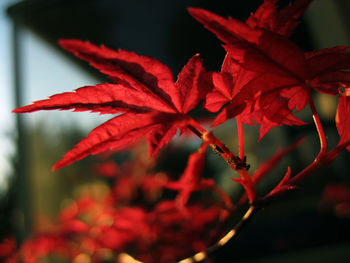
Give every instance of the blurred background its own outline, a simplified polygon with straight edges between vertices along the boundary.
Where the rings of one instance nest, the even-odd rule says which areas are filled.
[[[0,238],[13,232],[20,241],[28,238],[39,215],[55,216],[64,202],[70,199],[81,185],[96,182],[89,166],[93,157],[53,173],[51,168],[59,159],[93,128],[110,118],[90,113],[52,112],[18,115],[11,114],[12,109],[52,95],[87,85],[92,85],[108,80],[102,75],[58,47],[57,40],[61,38],[77,38],[116,49],[121,48],[156,58],[170,67],[176,76],[182,67],[193,54],[200,53],[208,70],[218,70],[225,53],[215,37],[187,14],[186,8],[190,6],[202,7],[225,16],[246,19],[252,11],[256,9],[262,0],[239,1],[180,0],[174,1],[152,0],[148,1],[136,0],[123,1],[107,0],[0,0],[0,84],[1,88],[0,119]],[[346,200],[349,214],[340,213],[332,206],[319,204],[324,190],[329,183],[349,185],[350,165],[349,153],[342,153],[333,164],[305,180],[298,191],[273,204],[260,213],[238,238],[213,254],[214,262],[350,262],[350,200]],[[302,22],[292,37],[295,42],[306,51],[341,45],[350,45],[350,2],[346,0],[315,0],[302,18]],[[286,147],[306,133],[307,141],[289,156],[272,174],[271,179],[262,182],[261,189],[277,182],[287,165],[292,165],[292,171],[296,172],[312,161],[318,150],[319,146],[311,119],[306,119],[311,125],[297,128],[276,128],[257,145],[257,128],[245,127],[247,134],[246,138],[248,162],[255,168],[276,150],[279,145]],[[334,123],[334,116],[336,108],[336,98],[315,94],[317,104],[331,146],[336,146],[338,138]],[[232,176],[225,168],[225,164],[218,164],[216,155],[208,155],[210,170],[217,171],[217,181],[232,198],[240,188],[230,181]],[[219,127],[217,135],[234,150],[236,145],[231,135],[235,124]],[[289,1],[280,1],[282,5]],[[191,144],[186,150],[192,149]]]

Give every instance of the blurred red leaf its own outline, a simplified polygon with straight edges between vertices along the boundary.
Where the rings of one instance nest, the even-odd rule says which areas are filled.
[[[336,116],[336,124],[338,132],[340,136],[339,144],[337,145],[340,145],[349,141],[350,139],[350,96],[340,96],[339,98],[339,102],[337,111]],[[349,152],[350,150],[350,145],[349,144],[346,148]]]
[[[170,189],[179,191],[177,198],[178,202],[180,203],[181,207],[185,206],[192,193],[199,190],[212,188],[215,186],[215,182],[211,179],[205,179],[201,177],[205,162],[206,152],[207,145],[204,142],[197,152],[191,154],[188,159],[187,165],[184,172],[181,176],[178,181],[170,181],[163,186]]]
[[[13,255],[16,251],[16,247],[17,247],[15,238],[11,237],[12,238],[6,238],[2,240],[1,239],[0,248],[0,258],[9,257]]]
[[[120,173],[121,172],[120,169],[116,163],[117,162],[111,161],[105,161],[107,162],[100,163],[98,164],[94,167],[97,173],[102,176],[105,177],[110,178],[118,176]]]

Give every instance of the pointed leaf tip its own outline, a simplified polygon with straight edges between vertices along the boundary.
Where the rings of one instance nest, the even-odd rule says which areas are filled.
[[[175,84],[177,96],[173,96],[174,102],[180,112],[186,113],[195,108],[201,99],[199,87],[199,81],[200,75],[204,70],[202,64],[202,60],[198,53],[192,57],[179,73],[178,78]]]

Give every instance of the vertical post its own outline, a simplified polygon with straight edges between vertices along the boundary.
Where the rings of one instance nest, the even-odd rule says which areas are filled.
[[[15,225],[16,233],[16,237],[19,243],[22,243],[24,239],[28,236],[30,229],[30,195],[29,191],[30,187],[28,174],[28,162],[27,139],[23,116],[20,114],[16,114],[16,126],[17,130],[16,153],[15,165],[14,186],[13,192],[14,196],[14,202],[13,221]],[[13,45],[13,79],[15,102],[15,106],[18,107],[23,105],[23,76],[21,60],[22,56],[20,27],[16,18],[13,18],[12,47]]]

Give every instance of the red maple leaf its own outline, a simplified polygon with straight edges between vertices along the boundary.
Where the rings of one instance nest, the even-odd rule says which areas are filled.
[[[114,83],[108,83],[83,87],[71,92],[54,95],[48,99],[35,102],[33,104],[13,110],[17,113],[31,112],[41,110],[66,110],[99,112],[101,114],[111,114],[122,113],[91,131],[89,135],[78,143],[75,148],[66,153],[63,158],[54,166],[53,170],[61,168],[85,157],[91,154],[97,154],[109,150],[118,150],[129,146],[145,136],[150,147],[150,153],[155,154],[175,135],[178,129],[183,130],[192,120],[187,113],[197,105],[200,99],[197,82],[200,74],[203,70],[201,60],[198,55],[193,56],[180,73],[176,82],[174,83],[173,76],[169,68],[157,60],[149,57],[137,55],[136,53],[122,50],[115,51],[103,46],[97,46],[87,42],[66,39],[59,41],[60,45],[80,58],[88,61],[91,65],[110,77]]]
[[[341,87],[345,89],[349,87],[350,81],[350,73],[346,70],[350,68],[350,58],[349,47],[343,46],[337,46],[339,47],[328,48],[317,51],[305,53],[305,57],[310,68],[312,77],[310,78],[311,80],[310,84],[313,88],[322,93],[333,95],[337,95],[343,93],[342,95],[349,96],[349,93],[339,92],[339,90]]]
[[[293,31],[295,23],[289,23],[286,14],[296,21],[299,15],[302,6],[307,5],[305,1],[299,2],[298,7],[289,6],[278,12],[276,8],[276,1],[265,1],[255,14],[251,15],[246,24],[231,18],[227,20],[205,10],[189,8],[190,13],[227,44],[225,47],[231,59],[225,59],[221,73],[227,79],[227,74],[231,74],[234,80],[233,85],[227,82],[217,81],[220,77],[215,76],[214,87],[220,93],[224,90],[221,86],[234,87],[230,97],[226,96],[226,101],[222,100],[223,104],[229,102],[213,123],[213,127],[239,114],[244,123],[252,125],[252,121],[261,125],[260,134],[260,139],[273,127],[284,124],[289,125],[303,125],[304,123],[293,116],[292,112],[297,104],[299,111],[306,106],[306,94],[300,92],[299,79],[303,79],[308,71],[303,54],[292,42],[271,31],[279,29],[278,33],[284,34],[288,31]],[[219,97],[217,91],[216,94],[208,94],[206,99],[212,100]],[[298,65],[298,72],[290,72]],[[233,65],[233,70],[226,70]],[[295,79],[295,75],[302,77]],[[277,48],[282,43],[282,47]]]
[[[225,96],[216,97],[217,102],[220,98],[226,97],[229,103],[217,117],[212,125],[217,125],[240,114],[244,115],[242,121],[248,124],[252,120],[261,125],[260,138],[271,128],[278,125],[302,125],[303,122],[294,117],[292,113],[295,109],[299,111],[305,108],[310,100],[310,87],[318,91],[337,94],[339,85],[349,87],[350,73],[344,70],[350,68],[350,59],[345,47],[327,49],[311,53],[305,53],[284,36],[294,27],[290,26],[286,31],[273,32],[274,26],[263,28],[254,27],[261,25],[257,22],[264,22],[264,16],[260,16],[256,23],[246,23],[230,18],[226,19],[203,9],[190,8],[189,13],[225,43],[224,47],[232,60],[239,65],[233,74],[229,72],[239,83],[235,85],[236,92],[231,92],[231,96],[227,96],[229,87],[232,89],[232,84],[228,84],[226,71],[221,72],[221,78],[226,78],[226,81],[217,81],[218,77],[214,74],[214,89]],[[298,1],[300,9],[289,6],[286,10],[292,14],[298,14],[309,1]],[[251,71],[256,73],[247,75],[246,71]],[[295,19],[296,15],[290,15],[290,19]],[[214,96],[213,93],[207,95],[207,102],[209,96]],[[277,13],[271,7],[272,13]],[[288,19],[283,24],[288,25]],[[265,21],[276,21],[268,19]],[[214,108],[219,108],[217,104]],[[267,1],[271,4],[276,3]],[[215,99],[211,98],[211,102]]]
[[[262,76],[258,73],[244,69],[237,64],[230,56],[226,56],[220,73],[212,73],[212,83],[214,88],[206,96],[204,107],[211,112],[216,112],[223,106],[222,110],[217,116],[211,126],[218,125],[235,116],[240,116],[242,122],[249,125],[260,124],[260,139],[273,127],[284,124],[289,125],[301,125],[306,124],[294,117],[288,107],[287,99],[277,92],[265,93],[249,94],[248,87],[252,87],[256,80],[262,80]],[[249,97],[256,98],[257,101],[245,99]],[[292,109],[295,106],[290,103]],[[302,109],[305,105],[298,107]],[[268,78],[265,80],[269,81],[272,80]],[[293,99],[289,101],[293,104]]]

